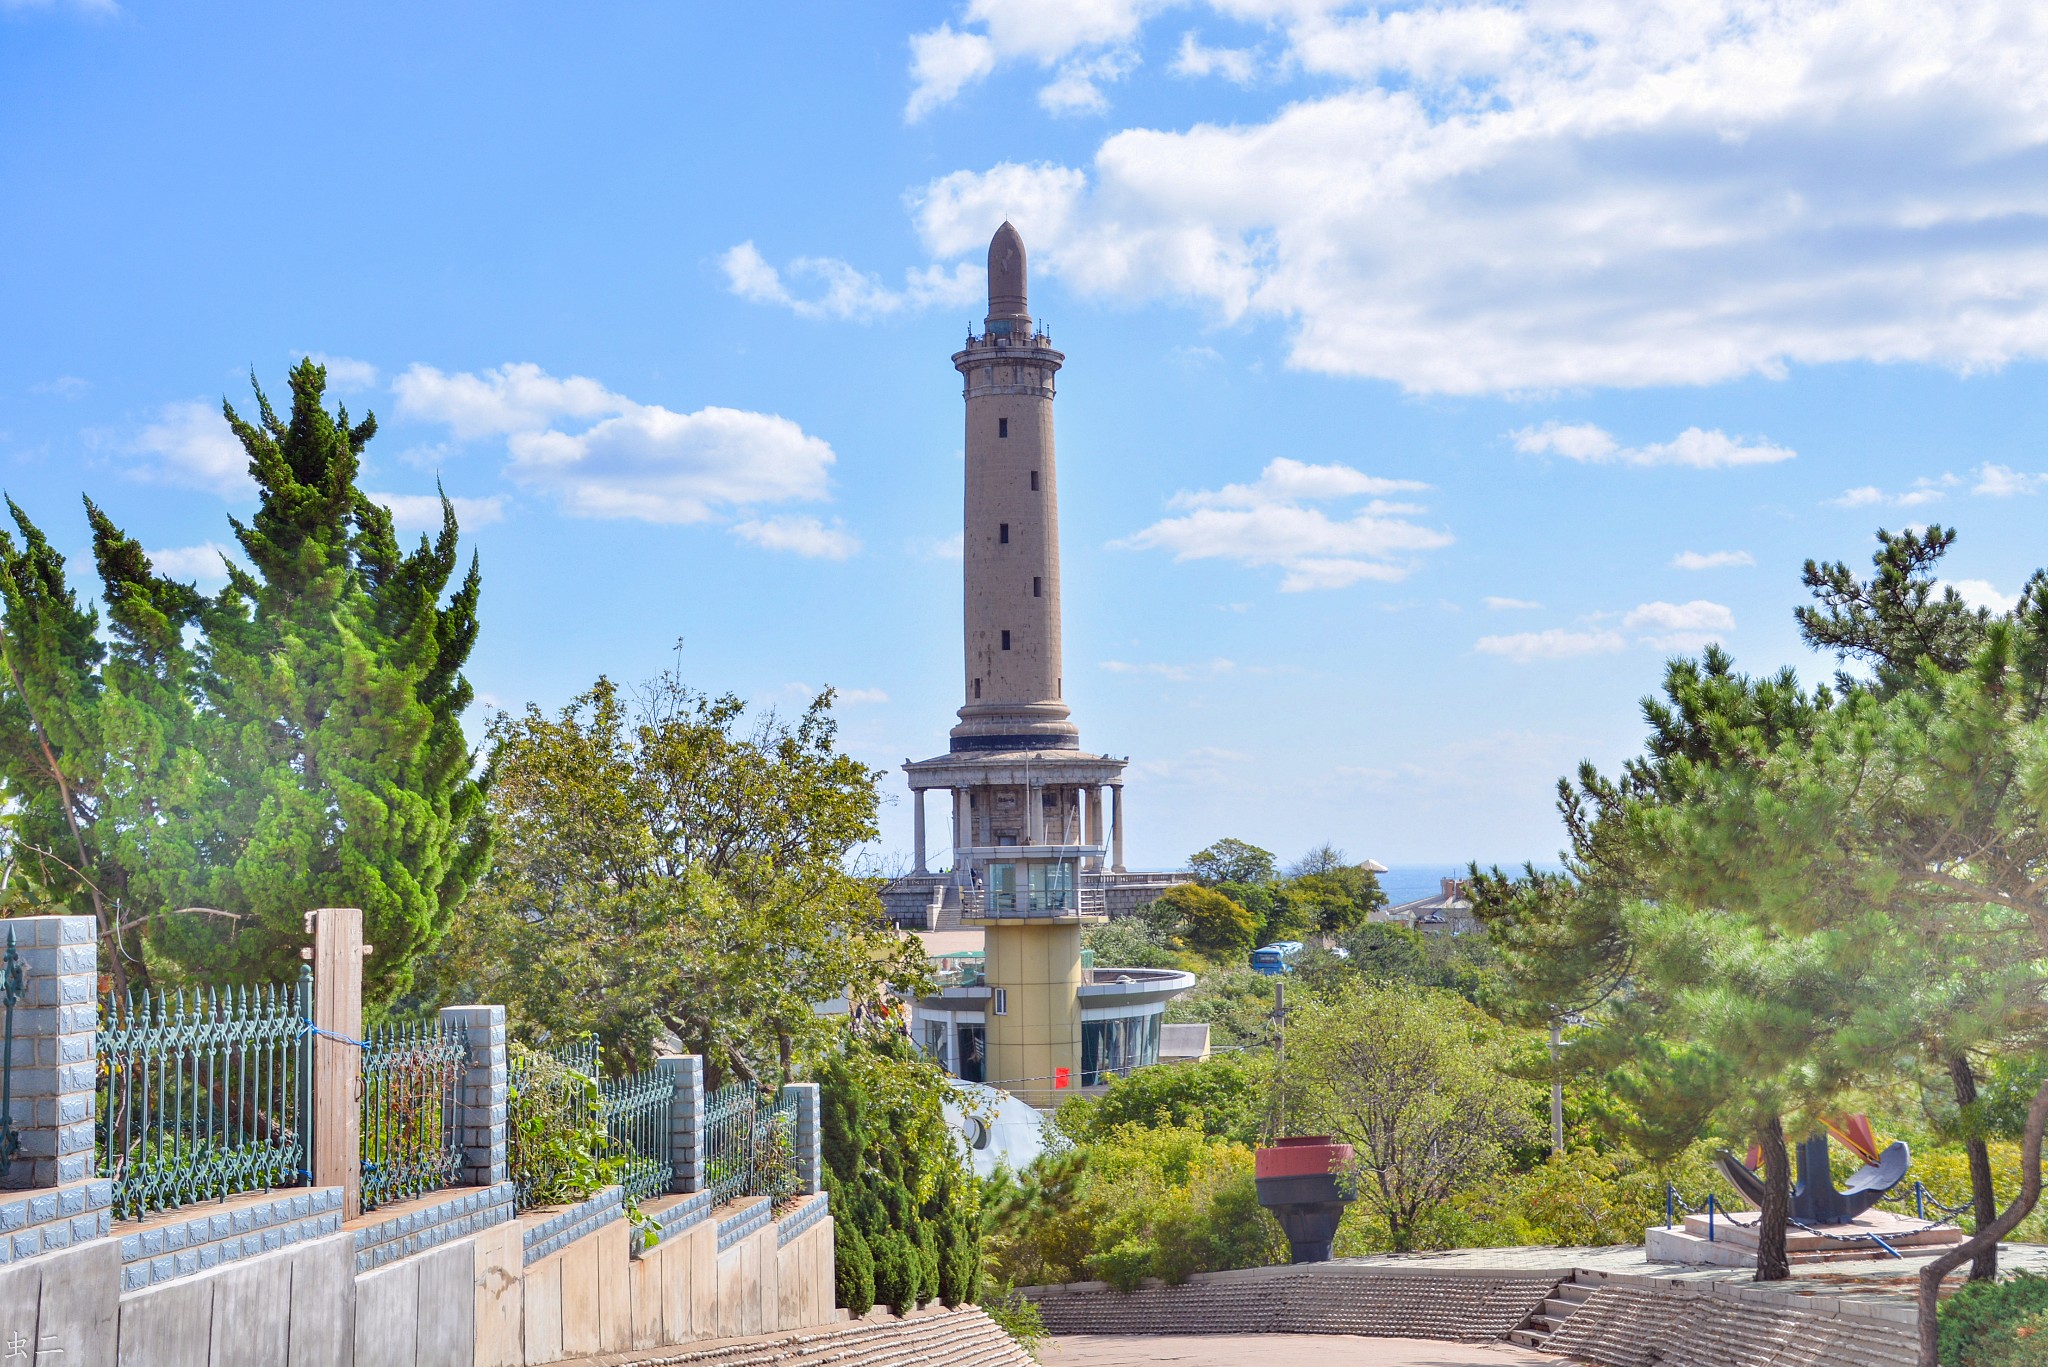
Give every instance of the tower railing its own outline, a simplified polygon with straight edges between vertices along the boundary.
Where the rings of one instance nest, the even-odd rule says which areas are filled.
[[[963,916],[971,918],[1035,918],[1102,915],[1106,913],[1106,897],[1102,888],[1084,886],[1072,889],[1035,891],[1026,889],[1007,891],[973,888],[963,891]]]

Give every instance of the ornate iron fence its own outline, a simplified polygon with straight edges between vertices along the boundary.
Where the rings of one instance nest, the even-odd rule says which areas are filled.
[[[755,1085],[741,1081],[728,1084],[712,1094],[707,1103],[705,1129],[707,1183],[717,1204],[743,1196],[767,1196],[779,1200],[794,1194],[799,1186],[794,1147],[795,1108],[793,1099],[776,1102]]]
[[[4,1002],[4,1035],[0,1035],[0,1174],[5,1174],[20,1149],[20,1136],[13,1122],[12,1107],[12,1077],[14,1062],[15,1007],[26,992],[26,971],[19,954],[15,928],[9,927],[4,957],[0,959],[0,1002]]]
[[[361,1206],[366,1211],[456,1183],[462,1155],[456,1112],[459,1086],[467,1057],[467,1030],[437,1022],[415,1025],[389,1025],[369,1033],[362,1056],[360,1126],[361,1150]]]
[[[516,1209],[523,1211],[554,1199],[557,1181],[572,1174],[575,1158],[561,1142],[568,1131],[586,1131],[601,1098],[594,1093],[595,1045],[566,1051],[544,1052],[515,1051],[510,1062],[507,1133],[508,1171],[516,1189]],[[575,1057],[582,1067],[569,1063],[564,1054]]]
[[[97,1044],[99,1067],[97,1115],[99,1173],[113,1180],[113,1213],[123,1219],[235,1193],[303,1183],[310,1151],[312,1007],[310,969],[295,983],[102,999]]]
[[[674,1074],[656,1069],[601,1083],[603,1116],[608,1134],[608,1157],[625,1161],[620,1181],[629,1200],[644,1200],[667,1191],[673,1172],[670,1144],[671,1109],[675,1090]]]

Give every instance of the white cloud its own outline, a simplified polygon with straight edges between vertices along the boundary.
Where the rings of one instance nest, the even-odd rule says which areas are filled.
[[[1544,606],[1539,602],[1509,597],[1487,596],[1482,600],[1485,607],[1493,611],[1537,610]]]
[[[515,481],[548,494],[573,515],[669,523],[701,523],[760,504],[825,498],[834,454],[829,445],[781,416],[711,406],[687,414],[635,402],[586,377],[557,378],[531,363],[512,363],[488,372],[447,374],[417,363],[394,382],[402,412],[447,424],[458,439],[504,434],[510,458],[506,471]],[[757,536],[799,539],[797,533],[763,526]],[[813,536],[810,545],[827,545],[830,539]],[[593,418],[599,419],[580,430],[569,429]]]
[[[329,387],[338,390],[363,390],[375,386],[381,376],[375,364],[343,356],[336,356],[321,352],[299,352],[295,355],[307,357],[325,368]]]
[[[2001,498],[2035,493],[2048,483],[2048,474],[2022,472],[2003,465],[1986,463],[1977,469],[1977,482],[1971,491],[1978,495]]]
[[[1108,106],[1108,100],[1100,86],[1119,81],[1137,65],[1136,54],[1123,50],[1114,50],[1083,58],[1074,58],[1062,64],[1055,78],[1040,90],[1038,98],[1041,107],[1055,115],[1103,112]]]
[[[969,0],[958,31],[949,22],[910,38],[912,90],[905,107],[905,120],[914,123],[990,74],[999,64],[1026,61],[1045,68],[1059,67],[1055,80],[1041,91],[1040,102],[1053,113],[1100,107],[1094,85],[1105,73],[1089,69],[1102,62],[1132,63],[1127,47],[1145,19],[1171,0],[1039,0],[1025,5],[1012,0]]]
[[[1389,379],[1412,391],[1464,393],[1707,383],[1841,361],[1926,362],[1968,371],[2048,354],[2048,188],[2034,168],[2048,144],[2048,10],[2024,0],[1909,5],[1900,0],[1648,0],[1631,5],[1443,0],[1425,7],[1363,10],[1342,0],[1207,0],[1207,8],[1234,21],[1264,22],[1284,49],[1272,69],[1315,82],[1276,91],[1268,113],[1113,133],[1069,173],[1086,178],[1061,225],[1024,228],[1036,262],[1084,294],[1201,302],[1222,319],[1273,318],[1292,328],[1292,363],[1314,371]],[[1044,69],[1132,46],[1164,0],[1068,0],[1050,5],[971,0],[956,27],[988,45],[917,78],[930,108],[967,85],[942,74],[1033,62]],[[954,197],[977,198],[958,172],[939,180]],[[982,242],[1000,213],[976,221]]]
[[[788,500],[812,500],[825,497],[828,471],[835,458],[830,446],[783,417],[718,407],[681,415],[660,406],[638,406],[576,434],[553,430],[514,433],[509,440],[513,478],[554,495],[570,512],[591,517],[636,519],[660,523],[693,523],[715,519],[721,509]]]
[[[1613,653],[1624,650],[1626,642],[1620,634],[1611,630],[1572,631],[1554,627],[1545,631],[1483,636],[1474,643],[1478,652],[1504,657],[1516,663],[1572,658],[1589,655]]]
[[[1945,474],[1937,478],[1917,478],[1909,489],[1898,492],[1888,492],[1877,486],[1868,485],[1849,488],[1836,498],[1825,501],[1828,505],[1845,508],[1890,507],[1903,509],[1922,506],[1945,499],[1948,490],[1960,484],[1959,478],[1952,474]]]
[[[1754,566],[1756,562],[1752,554],[1741,550],[1702,553],[1688,550],[1675,555],[1671,563],[1674,568],[1692,571]]]
[[[1540,426],[1518,429],[1508,434],[1519,452],[1534,454],[1555,454],[1584,463],[1624,463],[1642,466],[1681,466],[1695,468],[1718,468],[1775,463],[1795,458],[1795,451],[1762,441],[1731,438],[1718,429],[1708,431],[1692,426],[1669,442],[1624,448],[1609,433],[1591,424],[1564,425],[1553,421]]]
[[[890,695],[882,689],[850,688],[835,688],[835,702],[840,705],[853,706],[885,704],[890,701]]]
[[[195,583],[204,589],[226,584],[227,574],[223,562],[223,556],[240,562],[233,549],[220,543],[209,541],[198,545],[150,550],[146,553],[155,571],[166,577]]]
[[[917,122],[929,111],[953,100],[964,88],[985,78],[995,66],[995,46],[986,35],[956,31],[947,23],[937,29],[911,37],[912,56],[911,72],[915,83],[905,109],[905,122]]]
[[[1988,581],[1979,579],[1941,581],[1945,587],[1953,589],[1969,607],[1987,609],[1996,614],[2008,613],[2017,604],[2018,594],[2004,592]]]
[[[846,531],[836,519],[829,527],[816,517],[785,515],[736,523],[731,529],[733,533],[765,549],[788,552],[808,558],[844,560],[857,553],[862,546],[858,537]]]
[[[65,375],[31,385],[31,393],[46,394],[68,399],[80,397],[92,388],[90,382],[80,377]]]
[[[1100,667],[1107,672],[1121,674],[1151,674],[1177,682],[1186,682],[1205,677],[1217,677],[1238,672],[1239,666],[1229,658],[1218,657],[1196,664],[1178,664],[1154,662],[1135,663],[1118,660],[1104,660]],[[1260,670],[1255,672],[1265,673],[1272,671]]]
[[[985,268],[962,262],[949,269],[935,266],[910,270],[902,290],[892,290],[875,277],[861,272],[840,259],[800,257],[781,270],[769,263],[750,240],[728,250],[720,260],[732,292],[752,302],[785,306],[802,317],[825,319],[858,319],[926,308],[936,304],[970,305],[985,291]],[[791,291],[784,273],[791,279],[816,283],[820,287],[805,298]]]
[[[1170,506],[1181,508],[1253,508],[1277,502],[1300,500],[1316,501],[1352,496],[1372,496],[1428,490],[1426,482],[1380,478],[1341,464],[1314,465],[1282,457],[1269,463],[1254,484],[1229,484],[1216,491],[1179,492],[1170,501]]]
[[[1251,49],[1215,48],[1204,45],[1194,31],[1184,33],[1172,69],[1174,74],[1193,79],[1218,76],[1240,86],[1252,84],[1258,72],[1258,54]]]
[[[383,493],[364,490],[365,496],[390,510],[396,530],[437,532],[441,528],[443,515],[440,496],[436,495]],[[471,529],[501,521],[504,510],[504,499],[496,496],[477,498],[456,496],[450,498],[460,526]]]
[[[1735,617],[1727,606],[1705,600],[1694,600],[1681,604],[1658,601],[1642,604],[1626,613],[1621,622],[1625,629],[1650,633],[1639,637],[1639,642],[1664,651],[1685,651],[1696,650],[1735,629]]]
[[[50,9],[70,9],[95,16],[109,16],[120,12],[115,0],[0,0],[0,11]]]
[[[1625,633],[1635,633],[1633,644],[1663,651],[1696,650],[1735,629],[1735,617],[1727,606],[1705,600],[1694,600],[1680,604],[1658,601],[1641,604],[1621,615],[1620,630],[1597,626],[1580,629],[1553,628],[1541,631],[1482,636],[1475,644],[1475,650],[1523,663],[1620,652],[1632,644]],[[1595,614],[1596,620],[1609,614]]]
[[[1278,567],[1285,571],[1280,586],[1286,592],[1342,588],[1364,580],[1397,581],[1411,573],[1414,553],[1450,545],[1449,534],[1406,520],[1423,509],[1411,503],[1389,503],[1370,495],[1428,488],[1415,482],[1382,479],[1343,465],[1311,465],[1283,458],[1270,462],[1256,482],[1174,495],[1169,506],[1187,511],[1181,516],[1167,518],[1111,544],[1112,548],[1166,550],[1178,561],[1220,558],[1255,567]],[[1367,496],[1364,506],[1332,514],[1307,504]]]
[[[636,406],[631,401],[606,389],[599,381],[579,376],[556,378],[531,362],[506,364],[487,372],[446,374],[431,366],[416,363],[392,382],[401,415],[447,424],[458,440],[539,430],[565,418],[592,419],[620,414]]]
[[[254,492],[254,484],[248,473],[249,457],[218,408],[202,402],[171,403],[160,409],[156,421],[145,427],[132,442],[129,450],[146,458],[135,470],[143,479],[211,490],[225,498],[238,498]]]

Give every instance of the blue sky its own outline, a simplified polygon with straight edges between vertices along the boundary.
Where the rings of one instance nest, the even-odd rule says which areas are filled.
[[[82,490],[183,573],[205,575],[249,489],[216,412],[308,351],[329,358],[336,396],[380,418],[365,482],[414,522],[439,477],[485,562],[485,626],[470,676],[491,703],[559,705],[599,674],[642,679],[681,654],[693,682],[785,708],[834,684],[849,749],[882,767],[940,751],[959,693],[960,396],[947,357],[979,309],[981,249],[1007,212],[1033,251],[1032,302],[1069,358],[1059,401],[1068,696],[1088,747],[1131,756],[1132,862],[1166,866],[1225,833],[1294,853],[1323,840],[1388,863],[1551,858],[1559,841],[1549,788],[1582,757],[1611,765],[1638,743],[1637,704],[1669,654],[1720,638],[1747,667],[1827,672],[1791,629],[1804,557],[1866,559],[1874,527],[1942,520],[1964,534],[1948,571],[1968,595],[1995,602],[2041,563],[2048,275],[2048,17],[2025,3],[1457,3],[1372,9],[1331,0],[975,0],[963,6],[0,4],[0,482],[66,547],[83,552]],[[885,809],[884,858],[908,846],[908,803]]]

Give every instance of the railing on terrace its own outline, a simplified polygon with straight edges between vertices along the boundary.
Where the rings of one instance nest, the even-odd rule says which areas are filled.
[[[362,1210],[367,1211],[456,1183],[463,1153],[456,1118],[458,1090],[467,1059],[467,1030],[437,1022],[414,1025],[390,1025],[371,1032],[362,1051],[360,1125]]]
[[[707,1183],[717,1204],[742,1196],[768,1196],[778,1201],[795,1193],[799,1185],[794,1146],[795,1108],[793,1100],[773,1101],[756,1085],[741,1081],[725,1085],[709,1097],[704,1128]]]
[[[1092,916],[1106,914],[1106,893],[1101,887],[1082,886],[1078,888],[1039,890],[1021,889],[1010,891],[975,888],[964,890],[962,915],[968,918]]]
[[[671,1109],[677,1082],[674,1073],[661,1069],[652,1069],[633,1075],[601,1082],[602,1112],[608,1135],[608,1157],[624,1160],[624,1170],[619,1179],[629,1200],[641,1201],[667,1191],[673,1174],[670,1143]]]
[[[301,1184],[308,1165],[312,1042],[310,969],[296,983],[102,998],[96,1044],[99,1067],[96,1119],[100,1175],[113,1179],[113,1214],[124,1219],[240,1192]]]

